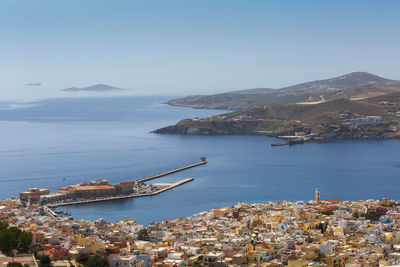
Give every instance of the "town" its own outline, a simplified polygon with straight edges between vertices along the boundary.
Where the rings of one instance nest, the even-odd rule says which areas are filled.
[[[346,266],[350,267],[373,266],[387,266],[400,264],[400,202],[385,198],[377,200],[343,201],[336,199],[322,200],[320,191],[315,189],[315,199],[307,202],[301,201],[282,201],[257,204],[248,204],[240,202],[234,206],[216,207],[209,211],[200,212],[186,218],[166,219],[161,222],[153,222],[147,226],[139,225],[134,218],[112,223],[99,219],[95,221],[73,220],[68,217],[56,217],[45,215],[44,206],[37,204],[24,205],[19,199],[7,199],[0,202],[0,219],[7,222],[9,227],[16,227],[31,234],[30,254],[4,255],[0,256],[0,266],[6,266],[6,262],[17,261],[32,266],[37,266],[35,258],[46,256],[55,264],[72,266],[85,265],[85,261],[94,257],[102,258],[107,266],[138,266],[142,267],[159,266],[285,266],[294,267],[317,266]]]

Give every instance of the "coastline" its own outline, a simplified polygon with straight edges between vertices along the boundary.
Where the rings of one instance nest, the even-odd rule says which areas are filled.
[[[395,189],[398,185],[398,142],[389,140],[384,142],[368,140],[368,142],[352,140],[330,144],[318,144],[310,143],[305,146],[282,147],[274,150],[269,145],[280,140],[258,135],[201,136],[189,135],[159,135],[148,132],[163,124],[173,123],[183,117],[210,117],[220,112],[185,108],[176,108],[158,104],[165,98],[138,98],[93,98],[44,101],[41,105],[33,108],[1,112],[2,117],[16,122],[2,122],[2,127],[6,130],[0,159],[3,169],[0,180],[0,185],[8,189],[2,191],[1,198],[15,196],[28,187],[49,188],[52,192],[63,186],[79,183],[83,180],[106,177],[114,184],[124,181],[129,177],[141,177],[179,165],[183,162],[196,161],[200,155],[207,155],[211,162],[206,168],[196,169],[177,175],[160,179],[162,183],[173,183],[186,177],[196,177],[195,181],[182,188],[144,199],[120,200],[112,203],[88,204],[70,208],[70,212],[77,218],[95,219],[102,217],[110,221],[120,220],[124,217],[140,217],[142,223],[192,214],[212,206],[231,205],[241,200],[251,203],[261,201],[285,199],[304,199],[308,189],[318,185],[323,191],[332,188],[332,194],[342,198],[349,194],[350,189],[365,184],[364,188],[351,199],[365,199],[368,195],[378,199],[382,192],[393,198],[397,195]],[[68,146],[59,146],[65,139],[68,132]],[[87,107],[78,114],[73,112],[81,107]],[[106,107],[95,114],[91,110]],[[375,179],[383,176],[385,183]],[[121,119],[114,122],[110,115]],[[181,211],[175,211],[178,204]],[[388,188],[387,183],[395,185]],[[240,191],[236,188],[246,188]]]
[[[258,134],[273,137],[290,136],[294,141],[297,137],[303,140],[338,140],[371,139],[377,140],[386,139],[400,139],[400,111],[396,111],[398,94],[394,94],[393,102],[383,101],[379,98],[363,99],[358,101],[342,99],[327,101],[312,105],[295,103],[289,104],[277,104],[256,106],[247,110],[238,110],[206,118],[184,119],[175,124],[154,130],[153,133],[166,134],[205,135],[231,135],[240,134],[251,135]]]

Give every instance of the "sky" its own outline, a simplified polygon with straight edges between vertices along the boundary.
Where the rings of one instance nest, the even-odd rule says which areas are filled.
[[[336,0],[272,1],[262,0],[125,0],[112,1],[94,0],[0,0],[0,99],[56,96],[61,94],[60,89],[74,86],[81,87],[102,83],[129,89],[137,94],[188,95],[201,93],[205,94],[259,87],[278,88],[302,82],[333,77],[355,71],[365,71],[393,79],[400,79],[400,26],[400,1]],[[26,83],[40,82],[43,86],[26,86]]]

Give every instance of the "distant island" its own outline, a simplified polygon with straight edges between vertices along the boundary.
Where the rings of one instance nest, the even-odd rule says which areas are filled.
[[[177,134],[216,135],[243,134],[260,134],[288,139],[363,139],[370,138],[377,139],[400,138],[400,82],[383,78],[364,72],[355,72],[335,78],[305,83],[271,91],[271,89],[260,89],[230,92],[223,94],[199,97],[189,97],[169,101],[168,104],[173,105],[190,106],[197,108],[212,108],[239,109],[236,111],[207,118],[183,119],[175,125],[164,127],[153,132],[158,133]]]
[[[123,90],[127,90],[125,89],[115,87],[105,84],[97,84],[87,87],[80,88],[76,87],[72,87],[64,89],[62,89],[62,91],[75,92],[79,91],[96,92],[116,91]]]
[[[27,83],[26,86],[39,86],[43,85],[39,82],[29,82],[31,83]]]

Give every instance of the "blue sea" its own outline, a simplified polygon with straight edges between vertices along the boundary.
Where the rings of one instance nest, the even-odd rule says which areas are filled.
[[[312,143],[293,146],[270,147],[277,139],[260,136],[190,136],[153,134],[152,130],[175,123],[183,118],[205,117],[222,113],[221,110],[203,110],[170,106],[161,104],[172,97],[125,96],[121,97],[69,98],[51,99],[32,102],[0,102],[0,198],[17,197],[19,192],[31,187],[48,188],[54,192],[60,187],[98,178],[104,178],[113,183],[137,178],[197,161],[203,156],[207,157],[208,164],[154,180],[153,183],[177,181],[192,176],[194,181],[156,196],[68,207],[74,219],[94,219],[103,218],[110,221],[134,218],[142,224],[169,218],[183,217],[218,206],[233,205],[240,201],[254,203],[282,200],[313,200],[315,187],[319,188],[323,199],[337,198],[341,200],[374,199],[386,197],[400,200],[400,140],[373,141],[344,141],[320,144]]]

